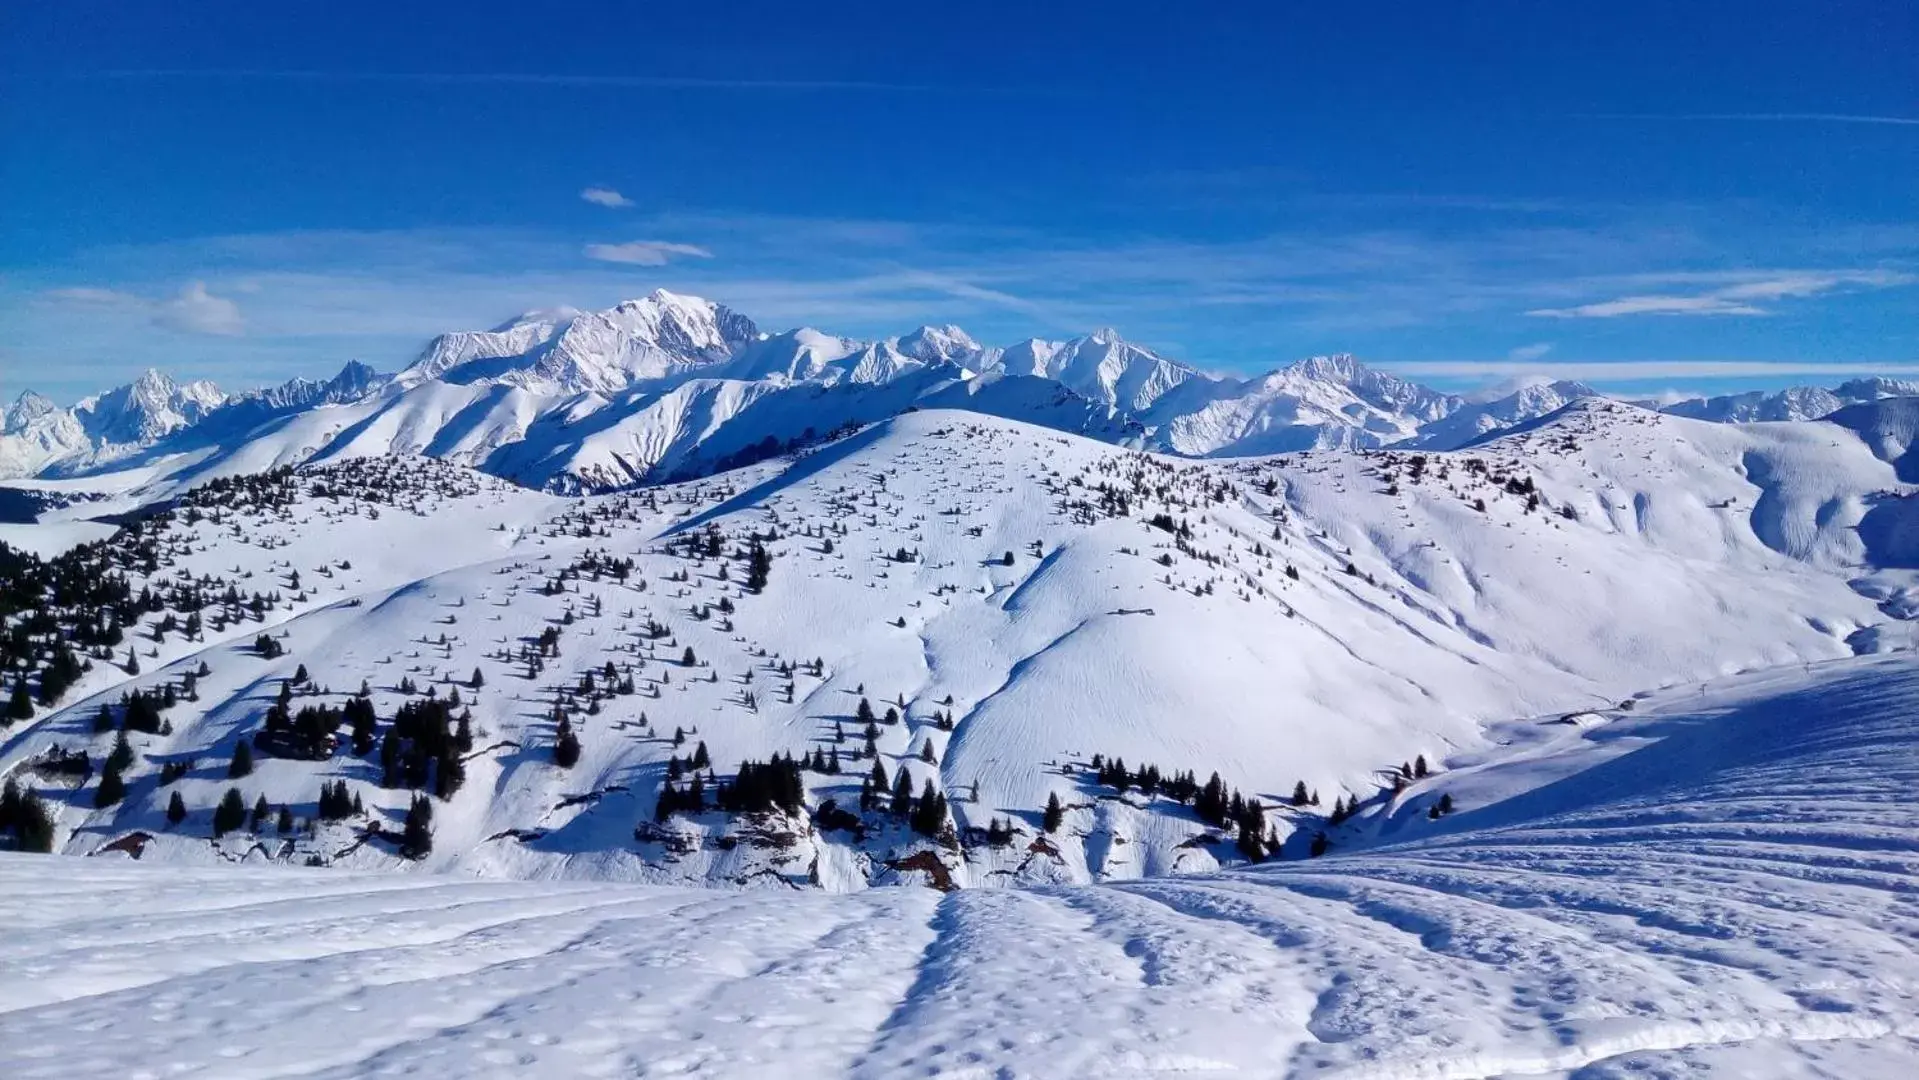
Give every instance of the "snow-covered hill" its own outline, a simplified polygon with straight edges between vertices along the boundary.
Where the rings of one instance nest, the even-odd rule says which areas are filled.
[[[57,846],[75,855],[135,842],[156,862],[315,861],[337,867],[425,867],[496,876],[815,885],[837,891],[920,877],[961,885],[1112,881],[1244,862],[1244,824],[1208,813],[1170,781],[1189,770],[1202,785],[1212,774],[1264,807],[1253,841],[1303,855],[1336,809],[1404,805],[1399,789],[1426,762],[1485,752],[1488,722],[1596,709],[1602,715],[1637,691],[1911,645],[1913,487],[1899,475],[1912,426],[1899,400],[1837,422],[1722,426],[1588,398],[1467,452],[1322,452],[1203,463],[1118,449],[1108,444],[965,411],[923,410],[884,421],[789,461],[772,460],[702,481],[575,499],[516,487],[430,458],[352,460],[215,488],[143,532],[120,571],[166,598],[186,582],[212,602],[197,636],[164,598],[129,623],[123,643],[80,678],[58,708],[7,730],[0,767],[39,776],[59,807]],[[391,841],[416,789],[437,787],[437,772],[397,780],[372,746],[290,754],[259,732],[286,693],[284,713],[367,703],[380,742],[406,709],[470,713],[458,752],[463,784],[436,802],[432,854],[417,863]],[[743,760],[805,757],[796,816],[656,812],[665,782],[725,784]],[[75,783],[35,764],[57,746],[97,765],[110,751],[132,690],[198,697],[167,709],[165,730],[130,734],[125,798],[97,808],[99,769]],[[229,788],[299,822],[315,819],[321,785],[344,780],[366,808],[284,834],[270,821],[209,837],[209,814]],[[924,831],[890,810],[932,791],[947,803]],[[556,765],[560,717],[578,738],[578,760]],[[257,753],[250,773],[228,775],[243,742]],[[754,548],[771,558],[763,587],[753,580]],[[1128,766],[1126,791],[1107,776],[1116,759]],[[888,790],[867,793],[876,763]]]
[[[1607,723],[1517,722],[1498,728],[1498,745],[1349,826],[1324,857],[1211,876],[1025,891],[886,889],[849,896],[715,892],[586,883],[482,882],[450,876],[375,876],[261,867],[198,868],[0,855],[0,952],[23,977],[0,981],[0,1072],[20,1080],[172,1073],[340,1078],[420,1071],[464,1077],[652,1073],[716,1077],[1135,1077],[1161,1074],[1282,1077],[1897,1078],[1919,1071],[1912,886],[1919,869],[1919,818],[1909,794],[1919,779],[1919,684],[1909,659],[1853,661],[1676,688]],[[1458,809],[1434,823],[1422,809],[1444,793]]]

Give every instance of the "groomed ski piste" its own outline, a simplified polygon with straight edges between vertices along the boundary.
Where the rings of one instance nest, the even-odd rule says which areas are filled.
[[[84,1076],[361,1077],[377,1076],[1048,1077],[1905,1077],[1919,1072],[1919,811],[1919,674],[1907,658],[1845,660],[1670,689],[1609,724],[1520,720],[1493,727],[1485,758],[1452,763],[1463,810],[1406,840],[1412,822],[1387,816],[1340,853],[1203,876],[1024,890],[889,888],[844,895],[370,874],[255,866],[197,867],[0,856],[0,1074],[20,1080]]]
[[[133,582],[272,593],[260,606],[224,602],[197,636],[146,617],[55,706],[0,732],[0,770],[29,782],[55,811],[55,857],[0,857],[0,1076],[704,1075],[709,1076],[1908,1076],[1919,1063],[1914,1017],[1919,679],[1915,671],[1910,402],[1891,400],[1825,421],[1722,426],[1589,399],[1460,452],[1317,453],[1198,462],[1138,453],[1012,421],[942,410],[908,413],[802,455],[688,483],[583,499],[540,493],[446,462],[372,455],[260,482],[266,497],[182,503]],[[408,858],[392,843],[418,784],[387,782],[373,752],[262,753],[237,777],[228,763],[283,692],[292,708],[370,701],[378,717],[457,691],[474,730],[460,789],[434,800],[432,853]],[[776,753],[845,755],[844,772],[805,771],[803,815],[655,814],[671,764],[705,743],[718,773]],[[1093,756],[1221,776],[1263,805],[1275,845],[1257,866],[1184,802],[1099,782]],[[100,806],[98,779],[43,768],[51,751],[108,757],[123,693],[182,691],[159,732],[130,732],[124,798]],[[849,810],[871,765],[951,800],[946,831],[921,835],[880,807],[844,827],[819,816],[828,799]],[[207,815],[228,788],[290,809],[292,831],[259,820],[212,836]],[[315,793],[343,780],[366,809],[321,821]],[[763,588],[746,587],[744,548],[762,536],[772,560]],[[556,708],[579,732],[579,761],[555,762]],[[77,532],[80,504],[29,528]],[[896,715],[860,732],[859,701]]]

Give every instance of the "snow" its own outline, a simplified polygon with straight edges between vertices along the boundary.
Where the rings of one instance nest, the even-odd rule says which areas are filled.
[[[1433,761],[1483,751],[1490,721],[1605,710],[1633,693],[1732,674],[1912,648],[1915,582],[1884,559],[1874,518],[1911,501],[1883,444],[1835,423],[1712,425],[1594,399],[1468,452],[1429,455],[1424,481],[1411,480],[1411,455],[1330,453],[1200,463],[1142,455],[1020,423],[936,409],[906,414],[804,456],[632,496],[546,496],[429,459],[398,464],[464,490],[371,509],[307,494],[284,512],[179,527],[180,567],[286,591],[289,571],[301,571],[306,595],[222,640],[141,642],[142,676],[97,664],[65,706],[5,733],[0,768],[16,766],[53,744],[106,751],[92,718],[130,686],[157,687],[205,661],[198,705],[175,713],[171,735],[141,738],[124,803],[95,811],[85,787],[61,810],[61,850],[82,855],[137,830],[152,833],[149,862],[323,861],[342,869],[438,869],[488,876],[863,889],[922,872],[894,865],[929,851],[962,886],[1111,881],[1210,871],[1237,858],[1190,810],[1094,786],[1086,769],[1093,754],[1209,775],[1278,805],[1300,781],[1322,797],[1377,799],[1386,771],[1423,754]],[[228,784],[221,766],[285,679],[303,664],[334,705],[366,679],[383,717],[399,707],[401,676],[443,694],[480,667],[488,688],[468,696],[479,732],[467,786],[435,816],[435,852],[422,868],[332,825],[313,838],[208,840],[203,815]],[[1012,820],[1014,844],[949,851],[888,825],[863,838],[800,824],[784,846],[755,846],[718,818],[675,822],[671,838],[634,838],[651,811],[677,726],[720,763],[863,744],[852,714],[860,697],[904,714],[878,741],[884,768],[947,792],[959,830]],[[327,761],[265,760],[246,789],[307,812],[320,782],[349,779],[375,815],[397,821],[406,793],[375,787],[368,762],[344,756]],[[579,721],[584,755],[570,772],[551,765],[551,695],[611,660],[634,668],[641,691]],[[711,523],[733,538],[777,526],[774,572],[763,596],[665,548],[675,536]],[[571,613],[565,654],[535,680],[497,655]],[[574,580],[557,596],[542,587],[588,549],[635,559],[634,581]],[[838,776],[808,774],[808,804],[854,804],[867,761]],[[1040,809],[1053,794],[1067,803],[1071,838],[1034,851]],[[1325,810],[1270,819],[1293,856],[1308,844]],[[1130,490],[1140,485],[1123,517],[1092,511],[1102,482]],[[182,757],[203,766],[170,790],[157,784],[158,763]],[[775,664],[820,658],[821,675],[798,674],[787,702]],[[161,812],[174,789],[201,818],[170,831]],[[263,628],[283,640],[288,655],[267,662],[248,646]],[[1504,481],[1524,475],[1544,502],[1532,513]],[[1189,541],[1149,524],[1155,512],[1187,522]],[[691,614],[724,598],[736,608],[722,619]],[[671,627],[661,643],[639,636],[648,618]],[[709,667],[679,667],[687,646]]]
[[[1126,340],[1109,328],[1062,342],[1031,340],[1003,348],[982,346],[957,326],[923,327],[898,337],[866,343],[805,327],[771,333],[715,301],[660,290],[597,312],[558,308],[527,313],[492,329],[436,336],[406,369],[389,378],[355,361],[325,382],[298,377],[281,386],[229,396],[204,383],[177,385],[157,371],[63,411],[30,391],[15,402],[0,433],[0,478],[138,473],[117,484],[135,503],[163,500],[196,482],[276,464],[422,452],[529,485],[578,492],[695,475],[915,408],[963,408],[1161,452],[1216,457],[1391,446],[1453,449],[1538,419],[1596,391],[1574,382],[1531,386],[1494,402],[1472,403],[1368,367],[1350,355],[1314,356],[1246,380],[1214,375]],[[1668,412],[1721,422],[1812,419],[1842,408],[1919,392],[1919,384],[1862,378],[1829,390],[1803,387],[1673,403]]]
[[[17,524],[0,522],[0,543],[17,550],[30,552],[41,558],[49,558],[78,545],[109,537],[117,531],[117,526],[89,521],[72,521],[46,524]]]
[[[1519,718],[1495,726],[1488,746],[1341,828],[1328,855],[1221,874],[1023,890],[714,891],[582,882],[488,882],[455,875],[394,875],[0,855],[0,954],[15,977],[0,981],[0,1073],[16,1078],[163,1075],[362,1077],[426,1071],[455,1076],[1126,1077],[1166,1074],[1302,1077],[1905,1077],[1919,1069],[1919,961],[1911,934],[1919,820],[1909,793],[1919,778],[1919,671],[1902,657],[1838,660],[1672,688],[1595,727]],[[1432,823],[1422,809],[1443,788],[1459,809]]]
[[[1546,385],[1474,413],[1339,357],[1271,377],[1256,408],[1111,336],[999,355],[948,327],[869,346],[807,331],[743,338],[705,302],[658,293],[617,318],[722,353],[657,379],[557,395],[508,378],[379,380],[366,368],[245,400],[275,414],[237,443],[157,441],[109,475],[31,482],[61,505],[0,537],[46,553],[107,531],[95,518],[213,478],[308,462],[286,506],[176,515],[157,535],[170,565],[131,573],[134,588],[180,572],[283,595],[262,617],[189,640],[147,614],[127,630],[141,673],[101,659],[56,707],[0,730],[0,767],[53,804],[58,857],[1,856],[0,1076],[569,1075],[1128,1077],[1168,1073],[1303,1077],[1909,1076],[1919,1071],[1918,810],[1919,495],[1913,398],[1869,399],[1818,421],[1713,424]],[[343,702],[364,680],[383,719],[425,687],[473,709],[466,786],[435,805],[433,854],[408,861],[366,826],[397,823],[412,792],[382,787],[369,757],[257,758],[251,775],[230,781],[225,763],[298,667],[312,676],[293,704]],[[858,805],[861,699],[901,717],[877,731],[878,761],[949,798],[956,836],[946,844],[869,813],[856,832],[804,816],[653,815],[668,760],[705,744],[721,775],[743,760],[833,748],[847,770],[804,774],[807,809]],[[1384,441],[1418,433],[1409,415],[1464,417],[1465,449],[1328,450],[1194,460],[1127,449],[1165,437],[1138,418],[1205,394],[1247,439],[1318,446],[1317,409]],[[1281,856],[1254,867],[1187,806],[1094,782],[1093,755],[1220,777],[1264,804]],[[160,735],[135,734],[124,801],[99,810],[94,788],[33,771],[48,747],[107,751],[93,717],[125,692],[170,684],[208,667]],[[336,780],[366,802],[366,819],[209,837],[206,812],[230,785],[311,817],[320,784]],[[572,716],[583,745],[571,770],[554,764],[552,702],[611,661],[638,687]],[[538,489],[625,484],[665,467],[699,473],[727,456],[755,462],[702,479],[585,497]],[[775,557],[764,591],[742,588],[736,551],[758,535]],[[514,646],[556,627],[562,650],[534,672]],[[515,323],[550,343],[593,314],[565,313]],[[577,569],[590,551],[634,562],[628,578]],[[711,526],[726,538],[720,558],[676,550]],[[385,500],[339,493],[369,475],[399,484]],[[328,388],[378,384],[373,395],[332,402]],[[1057,832],[1039,824],[1050,796],[1066,807]],[[264,632],[287,650],[270,660],[250,646]],[[163,786],[163,762],[196,765]]]

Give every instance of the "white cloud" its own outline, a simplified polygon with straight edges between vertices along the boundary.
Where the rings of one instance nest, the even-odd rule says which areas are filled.
[[[1508,359],[1520,362],[1535,361],[1541,358],[1551,351],[1554,346],[1550,343],[1541,342],[1517,347],[1508,351]]]
[[[1765,315],[1765,310],[1749,303],[1736,302],[1712,295],[1690,297],[1648,295],[1634,296],[1564,308],[1546,308],[1529,310],[1524,314],[1535,317],[1564,318],[1606,318],[1644,314],[1701,316],[1722,315]]]
[[[1902,116],[1860,114],[1811,113],[1721,113],[1717,114],[1601,114],[1598,119],[1690,121],[1785,122],[1802,122],[1904,126],[1919,126],[1919,118]]]
[[[713,257],[709,250],[695,245],[662,241],[633,241],[624,243],[610,244],[598,243],[585,245],[584,253],[588,258],[600,261],[645,266],[663,266],[676,257],[694,257],[708,259]]]
[[[42,297],[55,304],[101,311],[116,311],[143,314],[155,325],[181,332],[217,336],[241,336],[244,331],[244,322],[238,305],[230,299],[211,294],[203,281],[195,281],[183,287],[176,296],[163,300],[155,300],[131,293],[96,287],[72,287],[47,290]]]
[[[1411,378],[1473,378],[1514,380],[1515,386],[1540,377],[1596,383],[1667,380],[1828,378],[1833,379],[1876,376],[1905,377],[1919,376],[1919,364],[1909,362],[1731,361],[1714,360],[1557,362],[1543,365],[1531,362],[1505,361],[1394,361],[1379,361],[1377,367]]]
[[[89,287],[72,287],[47,290],[43,295],[47,300],[61,304],[97,308],[114,308],[127,309],[144,307],[148,302],[138,296],[109,289]]]
[[[195,281],[183,289],[179,295],[157,305],[154,316],[155,322],[179,331],[219,336],[241,336],[244,326],[239,307],[233,300],[209,294],[203,282]]]
[[[1693,295],[1637,295],[1561,308],[1542,308],[1526,311],[1528,316],[1556,318],[1607,318],[1634,315],[1733,316],[1757,316],[1771,314],[1760,302],[1809,297],[1843,287],[1880,288],[1909,284],[1919,279],[1912,275],[1888,270],[1781,273],[1731,284]]]
[[[616,190],[604,187],[590,186],[580,191],[580,198],[590,203],[609,208],[622,208],[634,206],[634,202]]]

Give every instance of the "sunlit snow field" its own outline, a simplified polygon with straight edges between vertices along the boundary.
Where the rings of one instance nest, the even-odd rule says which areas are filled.
[[[1904,658],[1841,661],[1667,691],[1610,724],[1521,722],[1496,727],[1482,761],[1458,761],[1449,786],[1469,808],[1399,844],[1390,818],[1343,853],[1211,876],[1024,891],[887,888],[855,893],[687,890],[599,883],[540,883],[19,856],[0,857],[0,1074],[12,1078],[100,1076],[437,1076],[990,1077],[1197,1076],[1350,1077],[1631,1076],[1904,1077],[1919,1075],[1919,730],[1919,670]]]

